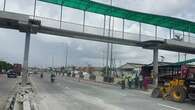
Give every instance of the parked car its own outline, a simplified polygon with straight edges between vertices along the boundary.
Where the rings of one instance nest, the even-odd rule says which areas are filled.
[[[89,79],[89,73],[85,72],[83,72],[84,79],[90,80]]]
[[[12,70],[8,70],[7,75],[8,78],[17,78],[17,73]]]

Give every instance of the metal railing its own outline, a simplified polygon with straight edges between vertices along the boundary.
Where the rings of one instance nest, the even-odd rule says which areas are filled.
[[[114,30],[110,30],[110,37],[109,34],[109,29],[105,29],[105,30],[104,29],[103,27],[97,27],[86,25],[79,24],[70,22],[61,21],[56,19],[49,18],[37,16],[33,19],[41,20],[42,25],[56,28],[67,30],[79,32],[89,33],[91,34],[100,35],[107,37],[119,38],[123,39],[139,41],[139,34],[136,33],[124,32],[124,38],[123,36],[123,32],[121,31]],[[142,33],[141,37],[141,41],[154,40],[155,40],[155,37],[154,36],[144,35]],[[165,39],[161,37],[157,37],[157,40],[163,40]],[[104,30],[106,34],[104,36]],[[61,26],[60,28],[60,24],[61,22]]]
[[[74,31],[81,32],[89,33],[99,35],[106,36],[108,37],[109,30],[107,29],[105,29],[105,31],[103,27],[97,27],[86,25],[78,24],[69,22],[61,21],[57,19],[47,18],[45,17],[35,16],[35,20],[36,19],[41,20],[42,24],[43,25],[56,28],[60,28],[62,29]],[[139,33],[135,33],[125,32],[114,30],[110,30],[110,35],[114,35],[109,37],[111,37],[125,39],[130,40],[134,40],[139,41]],[[155,39],[155,33],[154,36],[148,35],[146,35],[142,33],[141,36],[141,41],[153,40],[159,40],[170,39],[170,36],[168,35],[163,36],[159,36]],[[188,42],[195,43],[195,36],[193,35],[188,36],[185,35],[183,40],[184,42]],[[5,6],[6,8],[6,0],[3,1],[4,5],[1,10],[4,11],[6,11]],[[34,9],[34,15],[36,15],[35,13],[36,11],[36,0],[35,0]],[[34,18],[34,16],[30,14],[31,18]],[[102,34],[105,32],[105,35]],[[61,22],[61,26],[60,24]]]

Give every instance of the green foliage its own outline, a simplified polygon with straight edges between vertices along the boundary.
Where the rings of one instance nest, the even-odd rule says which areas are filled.
[[[14,68],[13,67],[13,65],[5,61],[0,61],[0,70],[4,69],[7,70]]]

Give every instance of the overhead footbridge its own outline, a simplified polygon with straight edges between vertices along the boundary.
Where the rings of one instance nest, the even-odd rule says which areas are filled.
[[[171,51],[187,53],[194,54],[195,52],[195,43],[191,43],[187,42],[173,40],[167,39],[152,40],[148,40],[138,41],[140,40],[135,38],[138,37],[140,36],[137,34],[129,34],[129,36],[133,36],[134,38],[132,39],[126,39],[114,37],[104,36],[103,34],[94,32],[95,33],[91,32],[84,31],[86,32],[82,32],[78,29],[79,30],[70,29],[72,28],[65,29],[46,26],[43,24],[41,24],[41,21],[39,17],[35,17],[38,19],[33,19],[33,17],[28,15],[20,14],[9,12],[0,11],[0,26],[1,28],[5,28],[19,30],[20,32],[24,32],[29,31],[34,34],[39,33],[54,35],[65,37],[69,37],[73,38],[80,39],[95,41],[109,43],[117,44],[121,45],[134,46],[142,47],[148,49],[153,49],[153,47],[157,47],[157,45],[159,49]],[[73,27],[79,24],[72,24],[70,23],[72,26]],[[99,31],[101,29],[103,32],[103,28],[98,28]],[[144,37],[148,37],[155,38],[151,36],[146,36]],[[42,18],[41,18],[42,20],[44,19]],[[82,24],[81,27],[82,29]]]
[[[49,23],[54,20],[46,18],[36,16],[32,16],[4,11],[0,11],[0,27],[5,28],[18,30],[26,33],[24,61],[23,64],[27,71],[28,63],[28,58],[30,42],[30,34],[42,33],[44,34],[55,35],[65,37],[95,41],[122,45],[133,46],[141,47],[147,49],[154,49],[154,73],[158,74],[158,49],[186,53],[195,54],[195,41],[190,41],[188,42],[184,40],[165,39],[157,37],[157,27],[161,27],[166,28],[172,30],[176,30],[195,34],[195,24],[194,22],[176,18],[165,16],[151,14],[133,11],[112,6],[96,2],[89,0],[38,0],[41,1],[51,3],[62,6],[64,6],[89,12],[100,14],[106,16],[118,17],[118,18],[135,21],[142,23],[154,25],[156,28],[154,36],[143,35],[141,32],[137,34],[124,32],[124,28],[122,32],[118,31],[108,30],[109,29],[88,26],[83,23],[82,25],[63,21],[59,20],[55,21],[60,24],[60,27],[55,27]],[[107,33],[118,33],[113,36]]]

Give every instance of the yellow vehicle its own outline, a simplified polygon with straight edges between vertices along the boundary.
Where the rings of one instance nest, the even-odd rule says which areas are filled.
[[[190,79],[184,80],[186,79],[173,79],[175,80],[171,80],[168,84],[163,85],[165,86],[159,87],[154,89],[152,93],[152,97],[164,97],[162,98],[167,99],[177,102],[184,102],[186,98],[188,98],[192,100],[195,100],[195,80]]]

